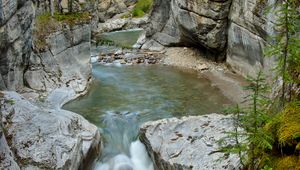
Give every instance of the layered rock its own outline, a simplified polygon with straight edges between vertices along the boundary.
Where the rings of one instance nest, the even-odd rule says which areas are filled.
[[[31,1],[25,1],[7,0],[0,3],[0,89],[18,90],[22,88],[24,84],[23,75],[24,70],[28,65],[28,60],[31,53],[32,41],[32,25],[34,17],[34,10]]]
[[[227,57],[227,63],[237,72],[243,75],[255,75],[261,69],[268,69],[272,66],[272,61],[263,57],[263,51],[267,42],[268,37],[274,34],[273,25],[275,18],[272,14],[265,15],[267,8],[273,2],[265,0],[233,0],[231,9],[229,17],[228,40]]]
[[[128,7],[134,4],[137,0],[100,0],[98,6],[99,16],[99,20],[100,22],[104,22],[108,19],[109,19],[118,14],[124,13],[124,12],[128,11]]]
[[[18,165],[23,169],[83,169],[91,166],[94,158],[100,153],[101,145],[100,135],[97,127],[91,124],[81,116],[68,111],[62,110],[58,107],[54,107],[51,99],[49,99],[49,103],[39,103],[31,102],[15,92],[5,92],[4,98],[1,102],[1,108],[3,128],[6,129],[6,139],[8,139],[9,146],[13,153],[9,149],[3,153],[8,154],[6,159],[10,159],[11,165],[9,166],[1,161],[0,166],[5,168],[18,169]],[[1,148],[0,153],[8,147],[2,147],[6,140],[1,137]],[[16,160],[17,164],[12,160]]]
[[[186,170],[191,169],[195,170],[227,169],[233,170],[234,169],[239,169],[239,159],[237,155],[223,153],[219,152],[220,148],[218,141],[226,136],[225,132],[234,130],[232,118],[229,116],[214,114],[209,115],[184,117],[180,119],[177,118],[165,119],[152,122],[148,122],[142,125],[140,129],[140,139],[145,145],[155,165],[155,169],[166,170]],[[234,144],[234,142],[230,140],[224,140],[228,144]]]
[[[86,89],[91,78],[90,49],[91,31],[90,25],[87,24],[83,25],[79,25],[71,27],[64,28],[63,30],[53,33],[46,38],[46,42],[49,47],[45,52],[37,53],[32,53],[29,60],[29,66],[24,74],[24,81],[26,84],[26,86],[36,91],[45,96],[50,92],[55,89],[59,88],[66,87],[73,90],[79,94],[85,92]]]
[[[5,97],[1,99],[0,124],[4,126],[0,131],[0,169],[84,169],[91,165],[93,160],[99,155],[101,143],[99,132],[96,126],[92,125],[82,117],[74,113],[59,109],[63,104],[86,92],[87,86],[91,79],[90,49],[91,31],[91,24],[85,24],[69,26],[65,23],[62,30],[53,33],[44,38],[47,45],[44,52],[31,51],[35,47],[33,44],[33,23],[35,12],[32,1],[26,1],[8,0],[0,3],[0,90],[13,90],[23,94],[21,95],[15,92],[5,92]],[[36,99],[44,99],[37,102],[29,101],[21,96]],[[4,95],[0,93],[0,99]]]
[[[227,15],[228,17],[231,0],[224,0],[220,1],[210,0],[193,0],[189,1],[177,0],[155,0],[150,18],[151,22],[148,26],[147,33],[147,38],[153,40],[162,45],[167,46],[178,46],[178,45],[203,47],[213,52],[221,52],[225,49],[226,43]]]

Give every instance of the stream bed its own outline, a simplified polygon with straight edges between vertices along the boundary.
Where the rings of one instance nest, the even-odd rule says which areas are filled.
[[[100,170],[120,170],[123,168],[138,170],[151,170],[153,168],[143,145],[137,140],[139,127],[143,122],[155,120],[163,118],[178,117],[193,115],[200,115],[209,113],[220,112],[226,106],[230,105],[231,101],[224,97],[220,91],[210,83],[207,79],[201,78],[196,73],[186,72],[170,67],[159,65],[139,65],[125,66],[111,65],[107,66],[98,64],[93,64],[93,72],[94,80],[87,95],[79,98],[65,105],[64,109],[73,111],[82,115],[88,120],[98,126],[104,139],[104,149],[96,165],[95,169]]]

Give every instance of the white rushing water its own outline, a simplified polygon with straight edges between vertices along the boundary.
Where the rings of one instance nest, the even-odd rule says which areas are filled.
[[[130,157],[124,154],[119,154],[109,160],[108,162],[104,163],[98,163],[96,166],[95,170],[152,170],[154,169],[153,164],[147,153],[145,146],[138,140],[133,142],[132,142],[130,146]]]

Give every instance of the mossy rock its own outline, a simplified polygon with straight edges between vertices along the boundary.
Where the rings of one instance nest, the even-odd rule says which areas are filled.
[[[300,107],[299,103],[292,103],[287,106],[281,114],[280,117],[279,123],[279,127],[277,131],[277,135],[278,141],[281,146],[295,146],[295,148],[299,141],[300,143]]]
[[[298,156],[292,155],[294,156],[285,156],[280,158],[276,160],[274,164],[275,166],[274,165],[274,170],[300,170],[300,157]]]
[[[35,49],[39,52],[45,51],[45,50],[48,46],[47,42],[46,44],[46,39],[50,34],[63,29],[63,25],[67,24],[71,27],[76,25],[88,23],[90,22],[90,15],[88,12],[76,13],[54,13],[53,17],[49,12],[48,12],[43,14],[36,17],[35,22],[35,26],[33,34],[34,34],[34,39]]]

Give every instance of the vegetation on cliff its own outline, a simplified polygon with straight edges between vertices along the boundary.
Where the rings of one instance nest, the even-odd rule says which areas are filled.
[[[139,18],[137,17],[142,17],[146,14],[150,12],[151,9],[153,4],[153,0],[138,0],[138,1],[135,5],[132,11],[131,10],[129,14],[122,16],[125,18],[127,18],[131,16],[134,17]]]
[[[87,23],[91,22],[90,21],[90,15],[88,12],[84,12],[80,13],[79,12],[75,13],[55,13],[52,17],[50,13],[45,13],[41,15],[36,17],[35,24],[35,28],[33,33],[34,35],[34,40],[35,50],[40,51],[44,51],[47,46],[46,39],[51,33],[62,30],[66,27],[71,27],[75,25]]]
[[[285,0],[281,3],[276,4],[274,12],[278,17],[274,27],[277,32],[276,36],[272,37],[272,40],[267,48],[265,55],[268,57],[275,57],[277,63],[274,69],[276,73],[275,80],[281,79],[282,83],[279,93],[280,97],[271,104],[270,98],[262,95],[265,91],[263,84],[266,81],[260,77],[260,71],[256,79],[250,79],[250,85],[245,90],[252,90],[249,96],[253,102],[250,102],[251,110],[240,109],[239,107],[233,111],[234,115],[236,129],[243,128],[246,132],[235,131],[229,133],[228,137],[233,138],[236,142],[236,146],[226,146],[222,151],[239,154],[241,160],[241,164],[246,168],[251,170],[262,169],[272,169],[277,170],[288,169],[295,170],[300,169],[300,98],[299,94],[300,80],[300,41],[299,37],[300,27],[300,20],[298,8],[296,0]],[[246,155],[240,154],[245,153]]]

